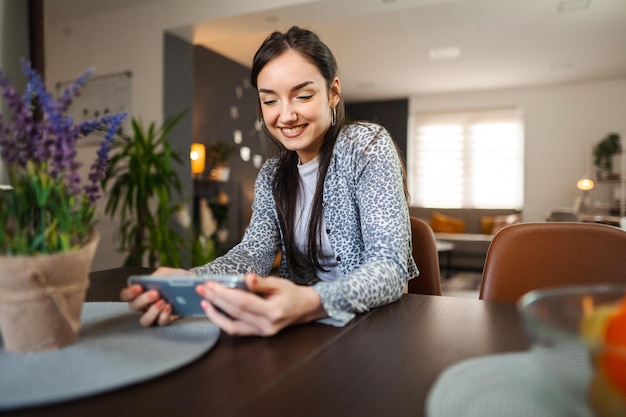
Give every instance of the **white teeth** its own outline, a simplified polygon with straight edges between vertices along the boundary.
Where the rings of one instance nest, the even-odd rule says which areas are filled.
[[[297,133],[303,129],[305,127],[301,126],[297,126],[299,127],[289,128],[282,128],[283,132],[288,135],[292,135]]]

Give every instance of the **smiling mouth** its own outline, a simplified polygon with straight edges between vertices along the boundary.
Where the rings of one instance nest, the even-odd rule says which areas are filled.
[[[290,127],[280,128],[282,132],[285,136],[294,136],[298,134],[304,129],[306,125],[301,125],[294,127]]]

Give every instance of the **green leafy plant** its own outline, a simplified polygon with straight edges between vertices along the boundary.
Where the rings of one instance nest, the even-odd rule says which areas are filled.
[[[102,187],[110,193],[104,212],[112,218],[119,214],[120,219],[119,230],[120,250],[129,252],[124,265],[143,265],[145,257],[150,267],[162,265],[180,267],[182,263],[182,252],[188,245],[184,237],[170,226],[170,221],[182,204],[172,204],[174,194],[182,195],[180,179],[172,164],[183,164],[183,155],[172,150],[165,137],[185,114],[181,114],[164,122],[163,127],[157,128],[153,122],[146,129],[140,120],[132,118],[132,136],[121,133],[121,140],[113,143],[112,152]]]
[[[22,96],[11,86],[7,77],[0,70],[0,91],[11,113],[10,118],[0,113],[0,155],[6,166],[9,174],[10,189],[0,191],[0,253],[7,255],[30,255],[61,252],[78,248],[84,243],[95,224],[95,203],[101,196],[100,181],[104,175],[109,153],[110,144],[126,114],[111,114],[77,123],[66,111],[94,69],[88,70],[69,86],[56,99],[47,90],[42,77],[27,62],[22,62],[22,69],[27,79],[26,91]],[[86,181],[82,182],[79,170],[81,162],[77,160],[76,147],[80,140],[91,134],[99,134],[103,137]]]
[[[220,254],[221,246],[228,238],[228,230],[226,226],[228,215],[228,196],[221,191],[216,198],[209,199],[205,198],[199,199],[197,208],[199,220],[199,225],[194,232],[194,240],[192,246],[192,263],[195,265],[202,265],[214,260]]]
[[[210,166],[217,166],[224,165],[227,161],[234,153],[236,149],[236,147],[225,144],[221,142],[215,142],[207,147],[207,161]]]
[[[612,170],[612,156],[620,150],[620,136],[616,133],[609,133],[604,139],[593,147],[594,164],[597,168],[609,174]]]

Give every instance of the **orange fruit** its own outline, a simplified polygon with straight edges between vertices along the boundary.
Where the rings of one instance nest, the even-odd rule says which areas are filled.
[[[604,329],[604,343],[606,347],[600,355],[599,364],[610,382],[623,396],[626,396],[626,300],[622,300],[617,309],[609,316]]]
[[[626,398],[617,391],[608,380],[601,368],[593,375],[589,385],[588,396],[589,404],[597,417],[624,417],[626,414]]]

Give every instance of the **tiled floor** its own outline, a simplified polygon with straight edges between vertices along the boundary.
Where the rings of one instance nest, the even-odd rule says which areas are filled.
[[[446,296],[455,297],[478,299],[481,277],[481,273],[477,272],[456,272],[451,278],[443,279],[442,282],[442,295]]]

